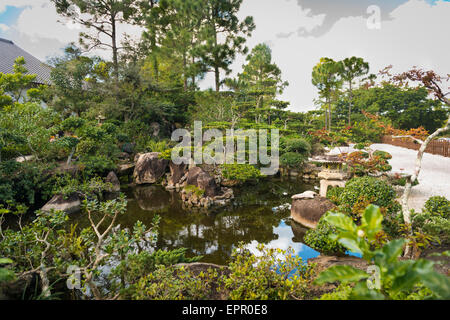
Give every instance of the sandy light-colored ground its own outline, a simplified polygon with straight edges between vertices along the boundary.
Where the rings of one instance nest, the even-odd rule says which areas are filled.
[[[450,158],[426,153],[425,154],[422,161],[422,168],[419,177],[419,185],[414,187],[409,202],[409,207],[417,211],[421,211],[426,201],[433,196],[443,196],[450,200]],[[417,151],[390,145],[384,144],[376,144],[371,146],[372,149],[385,151],[390,153],[393,157],[389,162],[393,168],[393,172],[398,172],[413,173],[417,156]]]
[[[418,179],[420,184],[413,188],[409,202],[409,207],[417,211],[421,211],[426,201],[433,196],[443,196],[450,200],[450,158],[426,153],[423,158],[421,171]],[[417,156],[417,151],[390,145],[386,144],[373,144],[370,149],[389,152],[393,157],[389,162],[393,168],[391,172],[398,173],[413,173]],[[331,155],[342,152],[352,152],[353,148],[340,148],[340,150],[335,149],[331,151]]]

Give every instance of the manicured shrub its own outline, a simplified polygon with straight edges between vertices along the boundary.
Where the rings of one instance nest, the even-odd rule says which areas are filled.
[[[344,190],[344,188],[340,187],[336,187],[332,188],[329,188],[327,192],[327,198],[334,203],[338,205],[339,203],[339,199],[341,195]]]
[[[301,167],[307,159],[305,155],[297,153],[292,152],[288,152],[280,156],[280,161],[281,165],[291,167]]]
[[[110,172],[116,170],[117,166],[114,161],[110,158],[102,155],[96,156],[87,156],[82,158],[80,162],[81,167],[84,168],[84,172],[87,177],[92,177],[96,175],[104,176]]]
[[[300,138],[296,138],[298,139],[291,139],[287,140],[285,150],[287,152],[293,152],[301,154],[308,155],[311,153],[311,146],[309,142],[304,139]]]
[[[344,255],[346,251],[344,247],[336,241],[331,239],[332,235],[337,233],[337,229],[324,220],[325,216],[320,219],[316,228],[307,231],[304,240],[305,244],[324,255]]]
[[[434,215],[429,212],[425,211],[424,213],[415,215],[412,219],[413,223],[413,230],[428,235],[436,242],[446,245],[450,243],[450,220],[443,217],[439,215]]]
[[[396,195],[395,190],[389,184],[382,180],[372,177],[364,176],[366,177],[360,177],[354,178],[348,182],[345,188],[339,197],[339,203],[343,211],[354,216],[360,216],[368,204],[373,204],[382,208],[382,211],[386,211],[390,213],[395,213],[400,209],[399,204],[395,201]]]
[[[392,159],[392,155],[390,153],[383,151],[378,150],[373,153],[373,156],[376,156],[386,160],[388,160]]]
[[[289,300],[295,297],[300,298],[304,297],[307,292],[309,286],[312,273],[312,268],[306,264],[296,255],[290,250],[286,251],[279,249],[271,249],[261,245],[257,248],[260,253],[256,255],[241,246],[233,251],[232,257],[232,261],[229,265],[230,274],[223,276],[221,280],[224,293],[230,300]]]
[[[257,179],[261,177],[261,173],[260,170],[251,165],[245,164],[233,164],[229,165],[222,165],[221,168],[223,177],[228,180],[235,180],[239,181],[244,182]]]
[[[445,198],[446,197],[439,196],[435,196],[427,200],[424,207],[425,211],[429,212],[432,216],[439,216],[443,218],[448,219],[450,218],[450,201]]]

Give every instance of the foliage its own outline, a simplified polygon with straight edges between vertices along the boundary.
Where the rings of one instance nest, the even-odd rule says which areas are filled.
[[[350,295],[349,299],[358,300],[405,299],[412,293],[421,290],[423,285],[433,292],[428,298],[446,299],[450,298],[450,280],[445,276],[434,271],[433,267],[434,263],[425,259],[413,260],[398,260],[407,241],[400,239],[391,241],[380,249],[373,250],[371,245],[376,239],[377,233],[382,230],[383,216],[378,207],[371,205],[364,212],[359,228],[349,217],[341,213],[331,213],[326,216],[325,220],[337,228],[339,233],[331,237],[353,252],[360,253],[369,264],[374,263],[376,272],[372,277],[368,272],[347,265],[334,266],[321,273],[316,280],[317,284],[331,283],[338,281],[343,284],[355,284]]]
[[[12,271],[7,268],[0,267],[0,285],[2,282],[6,282],[11,281],[15,279],[15,275],[13,271]],[[11,264],[14,262],[10,259],[4,258],[0,258],[0,266],[2,265],[6,265]]]
[[[380,207],[381,207],[384,212],[395,213],[399,210],[398,204],[395,200],[396,196],[395,190],[383,180],[368,176],[354,178],[349,181],[341,194],[340,193],[339,202],[340,208],[346,213],[350,214],[355,217],[360,217],[367,205],[371,203]]]
[[[441,244],[446,245],[450,243],[450,220],[439,215],[434,215],[427,211],[422,212],[424,213],[413,215],[412,218],[412,226],[414,231],[430,236],[432,240]]]
[[[36,76],[35,74],[28,74],[27,75],[28,71],[25,66],[26,64],[24,57],[17,57],[14,62],[13,69],[13,73],[5,74],[0,72],[0,108],[13,103],[21,100],[27,103],[27,95],[24,94],[28,91],[33,93],[37,88],[30,88],[31,84],[35,80]]]
[[[433,216],[439,216],[445,219],[450,219],[450,201],[448,200],[444,197],[440,196],[435,196],[437,197],[432,197],[425,202],[424,210],[428,212]]]
[[[370,152],[360,151],[355,151],[346,156],[345,160],[350,172],[358,176],[362,176],[371,174],[374,175],[378,174],[382,172],[387,172],[392,170],[392,166],[390,166],[388,160],[393,157],[389,154],[381,151]]]
[[[298,153],[292,152],[288,152],[283,154],[280,156],[280,163],[284,166],[295,168],[299,168],[307,161],[307,157],[304,155]]]
[[[156,270],[142,277],[133,287],[131,297],[134,300],[209,300],[213,291],[212,287],[218,275],[211,269],[198,275],[193,274],[193,272],[185,269],[184,267],[179,268],[175,267],[168,267],[163,265],[159,265]]]
[[[205,195],[205,190],[201,189],[196,186],[192,185],[188,185],[184,187],[185,192],[189,193],[193,193],[194,194],[198,197],[203,197],[204,193]]]
[[[344,247],[335,240],[331,240],[330,236],[336,233],[336,228],[327,222],[323,216],[319,221],[315,229],[308,230],[305,236],[304,241],[308,246],[325,255],[343,255],[346,251]]]
[[[336,289],[329,293],[323,294],[320,298],[320,300],[326,300],[330,301],[335,300],[349,300],[349,298],[352,292],[352,287],[348,285],[340,284]]]
[[[232,257],[232,261],[229,265],[230,270],[230,274],[222,277],[223,284],[223,288],[229,292],[229,298],[233,300],[280,300],[297,299],[303,297],[306,293],[309,279],[312,271],[311,267],[303,263],[300,258],[295,256],[293,252],[267,248],[261,245],[258,248],[262,255],[254,255],[242,246],[234,250]]]
[[[331,201],[337,205],[339,204],[340,200],[339,200],[341,195],[344,190],[344,188],[342,187],[331,187],[333,188],[329,188],[327,192],[327,198]]]
[[[251,180],[259,179],[261,177],[261,173],[258,169],[251,165],[245,164],[233,164],[227,165],[221,165],[221,171],[224,178],[228,180],[235,180],[239,181],[244,182]]]
[[[21,163],[12,160],[0,162],[0,203],[5,204],[10,201],[17,204],[21,203],[30,206],[39,203],[43,200],[47,200],[51,193],[54,181],[49,176],[48,170],[52,167],[27,162]]]

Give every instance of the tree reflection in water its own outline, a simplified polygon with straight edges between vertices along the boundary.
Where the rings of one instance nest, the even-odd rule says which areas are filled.
[[[235,192],[236,197],[233,205],[225,208],[219,208],[206,212],[192,212],[184,210],[178,193],[170,192],[159,186],[142,186],[123,191],[127,194],[129,200],[127,213],[119,218],[118,223],[123,227],[132,227],[137,220],[149,225],[155,213],[161,216],[157,249],[164,249],[187,248],[189,256],[200,255],[204,257],[202,261],[219,264],[228,264],[233,248],[242,242],[255,253],[257,245],[262,243],[275,248],[287,249],[290,245],[304,260],[319,254],[302,243],[304,232],[299,225],[291,226],[289,210],[274,211],[273,208],[289,203],[293,195],[309,190],[313,190],[313,186],[306,185],[296,180],[288,180],[272,179],[253,185],[245,186]],[[81,217],[80,224],[84,224]]]

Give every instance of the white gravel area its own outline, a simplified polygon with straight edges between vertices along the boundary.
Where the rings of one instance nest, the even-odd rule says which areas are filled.
[[[422,168],[418,179],[420,185],[413,187],[409,202],[410,208],[420,212],[428,199],[433,196],[443,196],[450,200],[450,158],[426,153],[425,154],[422,161]],[[417,156],[417,151],[386,144],[373,144],[370,149],[389,152],[393,157],[389,162],[393,168],[392,173],[407,173],[412,174],[415,168],[415,164]],[[342,152],[353,152],[354,148],[343,148],[335,149],[330,152],[332,154],[338,154]]]
[[[420,185],[413,187],[409,202],[409,207],[417,211],[421,211],[426,201],[433,196],[443,196],[450,200],[450,158],[431,154],[425,152],[422,162],[422,168],[418,179]],[[393,157],[389,162],[393,169],[391,170],[395,173],[399,172],[412,174],[414,172],[417,155],[417,151],[386,144],[375,144],[370,147],[374,150],[379,150],[389,152]]]

